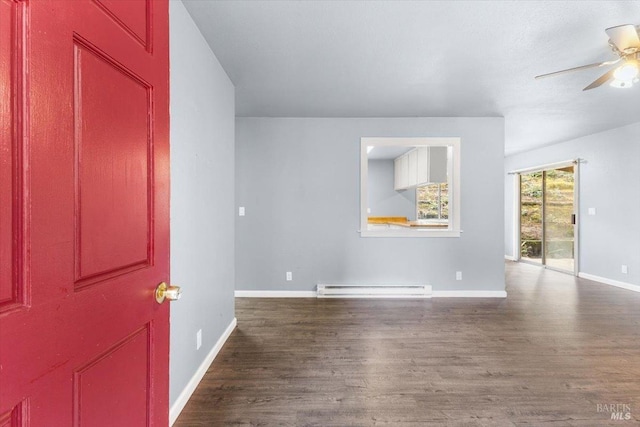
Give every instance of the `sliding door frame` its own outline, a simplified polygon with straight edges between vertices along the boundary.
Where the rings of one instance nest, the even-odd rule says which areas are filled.
[[[573,214],[575,218],[573,242],[573,253],[574,265],[573,272],[550,267],[546,265],[546,257],[545,242],[546,238],[545,229],[545,212],[546,192],[545,187],[546,173],[542,173],[542,186],[543,190],[542,205],[542,221],[541,266],[547,269],[564,272],[569,272],[578,277],[579,269],[579,261],[580,211],[579,207],[580,181],[580,167],[581,159],[565,161],[508,172],[514,176],[514,200],[515,204],[514,209],[514,239],[513,244],[514,260],[518,262],[525,262],[522,260],[520,247],[521,243],[521,191],[521,178],[522,174],[547,171],[572,166],[574,176],[573,199]],[[532,265],[539,265],[536,263],[527,262]]]

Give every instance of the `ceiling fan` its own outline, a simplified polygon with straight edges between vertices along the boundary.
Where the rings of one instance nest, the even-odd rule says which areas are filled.
[[[582,90],[584,91],[589,90],[600,86],[607,82],[611,81],[610,85],[615,87],[624,88],[632,87],[634,83],[639,82],[640,68],[640,38],[638,32],[639,28],[631,24],[609,27],[605,31],[609,37],[609,44],[618,58],[612,60],[580,66],[550,73],[539,75],[534,78],[538,79],[590,68],[601,67],[622,63],[620,65],[608,71]]]

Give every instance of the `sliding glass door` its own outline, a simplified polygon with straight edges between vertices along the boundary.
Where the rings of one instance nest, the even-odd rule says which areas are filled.
[[[520,174],[520,260],[546,266],[553,269],[575,273],[575,182],[574,165]]]
[[[573,167],[559,169],[545,171],[544,188],[544,263],[551,268],[574,272],[574,178]]]
[[[542,264],[543,218],[543,172],[535,172],[520,175],[520,255],[522,260],[539,264]]]

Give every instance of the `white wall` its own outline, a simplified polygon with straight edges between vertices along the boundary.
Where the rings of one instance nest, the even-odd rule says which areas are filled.
[[[183,299],[171,303],[170,394],[171,406],[178,398],[234,317],[234,87],[180,1],[170,1],[171,117],[171,281],[183,287]],[[196,332],[202,328],[202,347],[196,351]]]
[[[640,123],[631,125],[522,153],[507,157],[505,161],[505,250],[508,257],[514,257],[514,180],[509,171],[578,158],[586,159],[586,163],[580,165],[580,181],[579,268],[580,272],[608,279],[640,285],[640,223],[638,219],[640,212],[640,179],[638,175],[640,156]],[[586,215],[589,207],[596,208],[596,216]],[[628,266],[628,274],[620,273],[623,264]]]
[[[504,118],[346,118],[342,119],[298,118],[236,118],[236,198],[238,206],[246,206],[246,216],[236,218],[236,290],[280,290],[313,291],[317,283],[429,283],[435,290],[504,290],[504,179]],[[457,136],[461,137],[461,227],[463,231],[461,238],[361,238],[358,232],[360,217],[360,138],[366,136]],[[293,281],[285,281],[285,271],[293,271]],[[463,281],[455,281],[456,270],[463,271]]]

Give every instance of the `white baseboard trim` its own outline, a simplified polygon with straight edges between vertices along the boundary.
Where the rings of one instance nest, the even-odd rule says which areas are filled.
[[[314,291],[287,291],[265,290],[235,290],[235,297],[240,298],[316,298],[318,294]]]
[[[505,260],[512,261],[517,261],[516,257],[515,256],[505,255]]]
[[[507,291],[486,291],[464,290],[454,290],[450,291],[444,290],[434,290],[432,296],[434,298],[452,297],[457,298],[507,298]]]
[[[627,283],[590,274],[581,272],[579,272],[578,277],[593,281],[624,289],[629,290],[636,292],[640,292],[640,286]]]
[[[175,422],[187,403],[191,396],[206,373],[209,367],[237,325],[237,319],[234,317],[233,319],[199,367],[171,407],[169,413],[169,425],[172,426]]]

